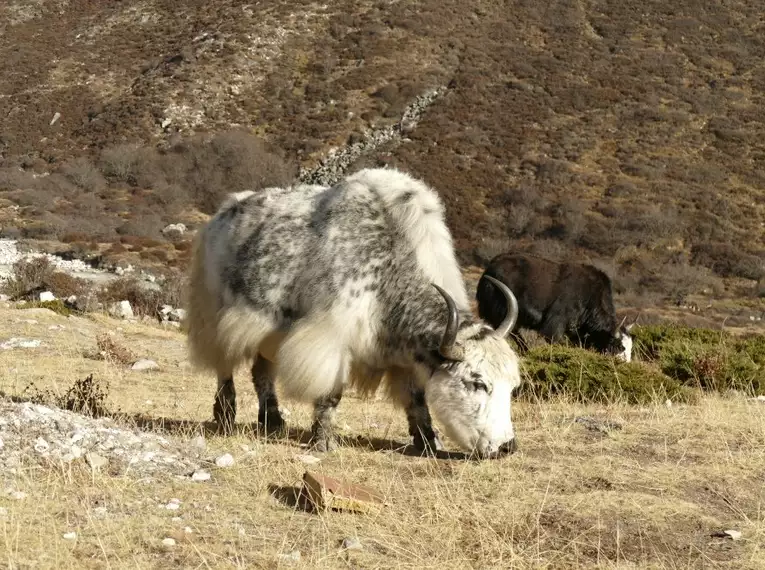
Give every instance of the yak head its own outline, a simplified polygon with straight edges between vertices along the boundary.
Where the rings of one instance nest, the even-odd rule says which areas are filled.
[[[441,287],[435,286],[446,302],[448,313],[448,321],[439,349],[441,362],[426,385],[426,401],[434,417],[443,428],[445,433],[465,450],[481,458],[494,457],[515,451],[515,436],[511,419],[511,394],[520,383],[520,375],[518,358],[505,338],[512,329],[518,316],[518,305],[515,297],[507,286],[489,276],[489,278],[502,292],[508,303],[507,317],[495,330],[485,323],[473,324],[461,328],[457,309],[453,300]]]
[[[633,322],[625,326],[626,316],[614,333],[611,345],[610,350],[617,358],[626,362],[631,362],[633,342],[633,339],[630,332],[635,323]]]

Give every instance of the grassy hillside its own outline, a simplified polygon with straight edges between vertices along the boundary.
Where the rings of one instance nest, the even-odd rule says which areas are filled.
[[[494,253],[513,247],[559,258],[574,256],[599,263],[614,276],[620,300],[635,305],[700,303],[700,299],[762,296],[765,271],[765,172],[763,165],[765,44],[759,6],[738,2],[550,2],[307,2],[168,1],[90,2],[83,0],[17,0],[0,8],[0,114],[3,118],[0,221],[4,235],[68,242],[78,255],[120,242],[109,255],[114,258],[131,250],[146,263],[185,265],[184,244],[167,244],[158,231],[170,222],[200,223],[227,191],[288,181],[332,150],[363,139],[368,130],[397,123],[416,96],[439,86],[448,88],[401,141],[377,148],[350,166],[385,163],[401,166],[433,184],[443,196],[462,262],[479,265]],[[219,133],[211,145],[200,142],[202,133]]]

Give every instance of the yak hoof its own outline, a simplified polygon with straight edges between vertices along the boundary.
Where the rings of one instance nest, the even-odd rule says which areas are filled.
[[[258,422],[261,429],[268,435],[274,435],[281,434],[286,428],[286,423],[278,412],[275,413],[259,415]]]
[[[438,436],[426,439],[419,434],[413,437],[413,447],[421,454],[435,455],[437,451],[444,450],[443,445]]]
[[[339,446],[337,438],[333,435],[325,432],[321,433],[314,433],[309,444],[312,451],[323,453],[326,452],[331,452],[337,450]]]
[[[217,432],[225,435],[229,435],[234,431],[236,410],[230,406],[216,402],[213,412],[214,418],[217,425]]]

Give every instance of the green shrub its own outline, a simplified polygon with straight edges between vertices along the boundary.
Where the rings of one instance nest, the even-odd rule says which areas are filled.
[[[704,390],[720,392],[735,390],[754,395],[765,393],[765,339],[760,335],[736,337],[726,332],[707,329],[695,329],[683,326],[663,324],[637,328],[634,333],[636,355],[643,359],[656,362],[663,373],[685,385],[698,387]]]
[[[694,390],[682,385],[679,381],[666,375],[654,365],[636,362],[626,363],[611,357],[588,350],[560,345],[550,345],[531,349],[521,363],[526,376],[518,392],[518,397],[546,399],[561,395],[582,402],[595,402],[604,403],[618,401],[634,404],[642,404],[669,399],[673,401],[692,402],[696,397]]]
[[[60,299],[56,299],[52,301],[36,301],[28,302],[18,307],[21,309],[44,308],[64,316],[69,316],[74,312]]]

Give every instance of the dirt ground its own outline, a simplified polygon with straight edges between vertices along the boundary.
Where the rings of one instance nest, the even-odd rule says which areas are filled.
[[[23,500],[0,494],[0,553],[8,568],[152,568],[169,567],[242,568],[762,568],[765,528],[762,476],[765,463],[765,405],[741,398],[706,397],[699,405],[667,407],[661,403],[646,407],[575,405],[562,400],[542,403],[518,402],[513,410],[520,450],[510,457],[488,462],[413,457],[404,453],[407,440],[404,415],[381,401],[362,401],[349,394],[340,405],[337,422],[346,443],[339,451],[321,456],[318,464],[307,466],[298,456],[308,453],[299,438],[269,441],[255,437],[249,427],[256,419],[257,401],[245,374],[237,376],[240,434],[226,438],[207,433],[207,449],[213,457],[228,451],[235,459],[232,468],[211,468],[212,478],[204,483],[170,476],[143,477],[93,472],[81,461],[42,468],[33,464],[2,475],[4,489],[27,493]],[[148,418],[170,438],[186,441],[204,432],[210,418],[214,381],[186,369],[182,333],[105,318],[65,318],[45,310],[0,310],[0,335],[42,339],[44,347],[1,351],[2,391],[19,396],[30,381],[41,387],[61,391],[90,372],[109,386],[109,406],[146,423]],[[307,513],[294,500],[305,468],[376,488],[389,502],[380,514]],[[86,359],[82,354],[94,348],[96,333],[113,330],[115,340],[161,365],[157,372],[134,372],[123,366]],[[284,402],[292,427],[308,428],[311,416],[307,407]],[[363,550],[343,551],[339,546],[344,538],[358,538]],[[742,532],[738,541],[716,535],[727,529]],[[172,498],[181,501],[177,510],[166,509]],[[162,545],[165,538],[174,538],[175,546]],[[618,427],[601,430],[610,421]]]

